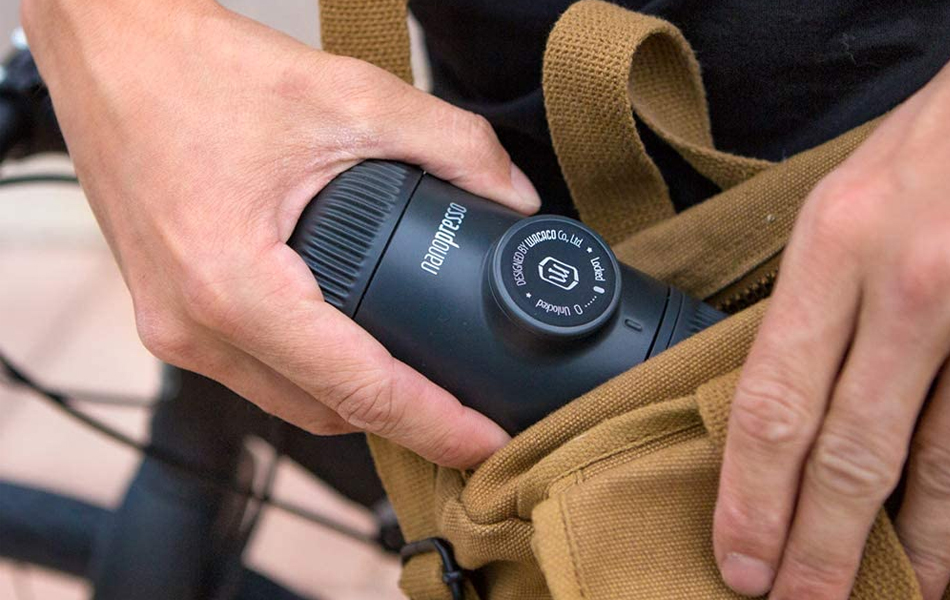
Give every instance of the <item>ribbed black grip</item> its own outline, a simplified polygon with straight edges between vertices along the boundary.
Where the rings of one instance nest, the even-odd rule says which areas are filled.
[[[687,331],[686,338],[700,332],[723,320],[726,316],[721,312],[709,305],[701,302],[697,302],[694,309],[687,322]]]
[[[288,243],[306,262],[321,288],[326,301],[349,316],[354,316],[364,292],[410,198],[423,174],[421,170],[401,163],[373,160],[362,163],[341,174],[327,185],[310,203],[304,211]]]
[[[727,316],[711,306],[686,295],[669,345],[672,346],[723,320]]]

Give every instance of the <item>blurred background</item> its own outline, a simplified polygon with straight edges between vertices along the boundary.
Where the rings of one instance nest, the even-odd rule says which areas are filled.
[[[92,390],[148,399],[156,395],[159,383],[159,364],[138,342],[129,296],[79,188],[68,184],[0,188],[0,349],[46,385],[73,390]],[[27,392],[0,386],[0,480],[33,486],[111,508],[116,506],[141,457],[100,436]],[[381,599],[402,597],[397,588],[398,560],[280,511],[265,509],[245,557],[247,565],[308,598]],[[288,460],[279,465],[273,496],[316,510],[363,531],[373,531],[373,519],[367,511],[348,502]],[[0,560],[0,600],[79,600],[90,597],[90,587],[83,581],[37,567]],[[222,3],[314,46],[319,43],[316,0],[228,0]],[[146,436],[148,411],[126,407],[89,406],[89,413],[143,441]],[[72,173],[66,156],[41,156],[2,165],[2,177],[35,173]],[[9,35],[18,25],[19,1],[4,0],[0,5],[0,56],[10,50]],[[262,444],[250,450],[265,457],[268,450]],[[424,86],[427,79],[423,64],[416,65]],[[417,31],[415,57],[422,57]]]

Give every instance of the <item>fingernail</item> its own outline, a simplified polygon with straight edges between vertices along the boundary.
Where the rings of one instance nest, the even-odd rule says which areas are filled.
[[[511,182],[513,188],[523,200],[528,208],[533,212],[539,209],[541,205],[541,199],[528,177],[512,162],[511,169]]]
[[[723,581],[734,591],[745,596],[760,596],[766,594],[771,588],[774,577],[774,571],[769,565],[762,561],[739,553],[728,553],[720,566]]]

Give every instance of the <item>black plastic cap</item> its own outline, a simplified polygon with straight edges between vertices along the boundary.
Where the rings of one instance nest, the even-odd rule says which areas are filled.
[[[310,203],[304,211],[288,243],[304,260],[317,280],[326,301],[349,316],[353,317],[383,253],[423,173],[420,169],[399,163],[370,160],[357,165],[331,181]]]
[[[520,220],[508,229],[494,248],[489,275],[490,289],[503,312],[518,326],[543,337],[566,339],[590,335],[610,320],[620,303],[621,291],[621,270],[612,251],[603,239],[580,222],[560,216],[540,215]]]

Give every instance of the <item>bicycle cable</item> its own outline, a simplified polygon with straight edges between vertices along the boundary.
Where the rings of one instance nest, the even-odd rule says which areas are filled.
[[[79,180],[75,175],[48,173],[40,173],[34,174],[15,176],[11,176],[0,179],[0,187],[5,187],[18,185],[37,184],[48,184],[63,183],[73,185],[79,185]]]
[[[379,539],[306,508],[271,497],[269,492],[263,493],[241,487],[213,472],[208,471],[180,459],[172,452],[160,447],[149,444],[142,444],[125,434],[73,407],[69,398],[57,391],[41,385],[17,367],[0,351],[0,364],[3,368],[3,373],[10,383],[27,389],[48,401],[68,415],[101,434],[126,447],[197,478],[210,485],[293,515],[335,532],[356,541],[377,547],[381,546]]]

